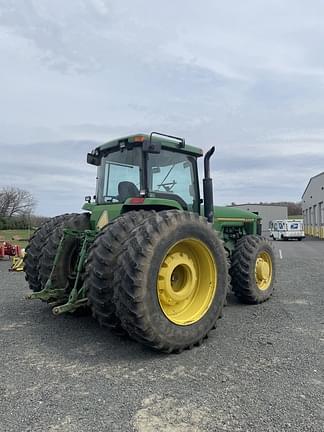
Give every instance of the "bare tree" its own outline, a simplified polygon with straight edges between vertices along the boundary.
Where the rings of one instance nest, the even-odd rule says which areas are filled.
[[[0,190],[0,216],[4,217],[8,217],[26,215],[30,215],[34,208],[36,204],[36,202],[33,197],[28,191],[15,187],[6,187],[1,189]]]

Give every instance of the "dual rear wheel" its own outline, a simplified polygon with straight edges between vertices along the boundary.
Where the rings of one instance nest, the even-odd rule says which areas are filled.
[[[215,325],[221,313],[229,287],[229,279],[226,253],[221,240],[205,219],[191,213],[174,210],[158,212],[144,212],[138,217],[135,212],[131,212],[117,219],[96,239],[90,252],[87,267],[86,286],[89,300],[93,314],[101,324],[122,330],[134,339],[160,351],[169,352],[179,352],[184,349],[199,345]]]
[[[26,253],[24,257],[24,264],[25,278],[28,283],[31,291],[38,292],[45,288],[46,283],[51,274],[58,247],[63,234],[63,230],[67,228],[78,231],[83,231],[90,228],[90,213],[83,213],[81,214],[74,213],[60,215],[50,219],[39,227],[32,236],[26,249]],[[65,288],[67,297],[73,283],[73,273],[80,246],[78,239],[70,239],[66,242],[59,261],[51,276],[53,288]]]

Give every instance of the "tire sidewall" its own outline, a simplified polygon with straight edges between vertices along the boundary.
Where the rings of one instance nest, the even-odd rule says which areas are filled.
[[[274,253],[272,248],[269,244],[265,243],[261,243],[255,249],[252,256],[253,257],[250,262],[249,275],[251,283],[251,290],[254,291],[255,295],[261,302],[269,298],[274,290],[275,272],[274,257]],[[272,264],[272,279],[269,287],[265,290],[261,290],[257,285],[255,274],[255,267],[257,258],[259,254],[264,251],[270,256]]]
[[[185,225],[176,226],[174,230],[170,231],[160,239],[159,237],[159,243],[154,248],[146,248],[149,252],[146,256],[147,267],[145,272],[146,276],[143,282],[144,292],[143,304],[146,310],[145,315],[150,323],[150,327],[155,330],[157,334],[169,335],[172,342],[178,339],[180,345],[193,343],[206,334],[214,325],[221,313],[226,296],[228,281],[228,276],[226,256],[222,244],[215,234],[207,225],[187,222]],[[178,325],[170,321],[163,312],[158,299],[157,290],[157,280],[160,267],[168,251],[175,244],[180,241],[187,239],[195,239],[200,241],[207,246],[212,255],[217,267],[217,288],[209,309],[201,319],[195,323],[188,325]]]
[[[75,268],[80,247],[80,240],[75,238],[69,238],[64,241],[64,247],[62,251],[52,275],[52,282],[56,288],[67,290],[68,295],[70,288],[68,278],[71,268],[71,264],[74,259]],[[79,231],[83,231],[86,229],[90,229],[90,213],[83,213],[79,214],[71,214],[70,218],[62,221],[50,235],[47,244],[49,246],[51,235],[54,240],[53,248],[51,251],[51,258],[47,257],[48,261],[44,263],[41,260],[41,265],[43,269],[43,286],[45,286],[47,280],[50,276],[50,273],[44,277],[44,274],[48,272],[46,269],[48,264],[53,265],[58,250],[60,239],[62,238],[64,229],[70,229]]]

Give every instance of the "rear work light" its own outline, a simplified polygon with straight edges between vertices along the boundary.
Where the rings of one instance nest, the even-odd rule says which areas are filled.
[[[135,198],[131,198],[130,201],[131,204],[140,204],[144,203],[145,198],[141,197],[133,197]]]

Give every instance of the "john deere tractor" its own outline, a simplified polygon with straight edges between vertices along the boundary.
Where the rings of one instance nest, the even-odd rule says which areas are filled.
[[[203,156],[202,150],[185,144],[185,139],[153,132],[149,135],[137,134],[117,139],[99,146],[87,155],[87,163],[97,166],[97,188],[95,198],[87,197],[81,214],[64,214],[53,218],[41,226],[34,234],[27,248],[24,261],[26,278],[32,291],[28,298],[49,302],[55,315],[89,308],[100,324],[160,351],[176,353],[202,343],[221,316],[226,297],[231,289],[241,302],[257,304],[269,299],[274,289],[275,269],[274,254],[268,241],[261,236],[261,219],[255,214],[238,209],[214,206],[212,180],[210,176],[210,159],[215,150],[213,146],[204,156],[203,199],[201,198],[197,164],[197,159]]]

